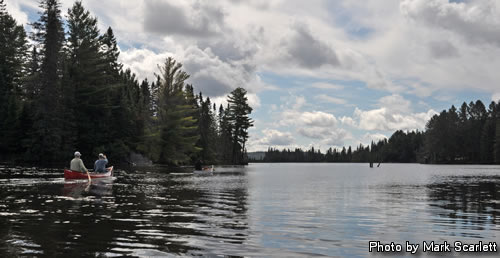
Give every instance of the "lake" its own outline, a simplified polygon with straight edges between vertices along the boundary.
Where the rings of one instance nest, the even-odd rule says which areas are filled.
[[[89,186],[85,180],[65,181],[61,170],[0,166],[0,257],[21,256],[130,256],[223,255],[260,257],[279,256],[293,257],[314,256],[362,257],[385,253],[369,253],[369,241],[378,241],[382,244],[400,244],[403,249],[398,255],[409,255],[405,250],[405,243],[419,244],[418,255],[440,255],[422,250],[423,242],[452,243],[450,255],[459,255],[453,248],[456,240],[465,244],[500,243],[500,166],[456,165],[383,164],[379,167],[369,168],[368,164],[340,164],[266,163],[252,164],[243,168],[217,168],[212,176],[196,175],[155,168],[116,170],[115,178],[95,180]],[[498,256],[498,252],[490,252],[485,255]]]

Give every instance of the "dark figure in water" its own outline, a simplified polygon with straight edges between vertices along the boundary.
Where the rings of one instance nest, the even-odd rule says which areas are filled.
[[[202,169],[202,162],[201,160],[197,160],[197,162],[195,164],[195,170],[201,171]]]

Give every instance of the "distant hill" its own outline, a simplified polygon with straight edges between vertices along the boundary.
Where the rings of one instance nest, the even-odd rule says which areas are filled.
[[[267,153],[263,151],[260,151],[256,152],[248,152],[247,155],[250,161],[251,160],[263,160],[265,156],[265,153]]]

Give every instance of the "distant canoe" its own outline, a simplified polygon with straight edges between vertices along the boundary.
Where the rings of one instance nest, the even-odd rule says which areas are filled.
[[[88,179],[87,173],[83,172],[74,171],[66,169],[64,171],[64,178],[67,179]],[[90,177],[93,178],[102,178],[111,177],[113,174],[113,166],[110,167],[106,169],[109,170],[105,173],[103,173],[89,172]]]
[[[214,171],[214,166],[210,166],[212,167],[206,167],[202,169],[204,170],[194,170],[193,173],[196,174],[212,174]]]

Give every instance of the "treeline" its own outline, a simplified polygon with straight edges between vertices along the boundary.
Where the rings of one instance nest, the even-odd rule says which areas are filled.
[[[29,36],[33,44],[28,43],[28,36],[23,26],[18,24],[6,10],[4,1],[0,0],[0,160],[41,163],[65,162],[71,158],[73,152],[77,150],[90,159],[102,152],[115,161],[127,161],[130,153],[140,153],[158,163],[174,165],[187,164],[199,159],[206,163],[240,164],[246,162],[245,147],[252,121],[249,116],[253,109],[248,105],[245,89],[237,88],[228,96],[228,105],[218,107],[207,98],[203,98],[202,93],[195,94],[193,87],[185,82],[190,77],[173,58],[167,58],[153,82],[139,81],[129,69],[124,70],[118,59],[120,52],[111,26],[102,35],[97,26],[97,18],[84,8],[81,2],[77,2],[67,11],[66,22],[62,18],[58,0],[44,0],[40,2],[41,11],[39,20],[31,24],[32,30]]]
[[[350,145],[348,148],[344,147],[342,149],[330,148],[323,154],[320,150],[313,147],[305,151],[299,148],[293,150],[287,149],[280,150],[273,148],[269,148],[262,160],[250,160],[253,162],[339,162],[416,162],[418,150],[422,147],[423,143],[424,134],[418,131],[410,132],[396,131],[390,138],[381,140],[376,143],[372,142],[368,147],[361,144],[353,150]]]
[[[434,115],[427,123],[425,132],[415,131],[409,132],[397,131],[388,139],[381,140],[368,146],[359,145],[353,150],[351,146],[340,149],[330,148],[325,153],[313,148],[305,151],[299,148],[293,150],[287,149],[280,150],[270,147],[262,160],[251,160],[255,162],[399,162],[406,163],[410,162],[431,163],[462,164],[500,164],[500,102],[491,102],[487,110],[482,101],[478,100],[468,104],[464,102],[458,111],[453,105],[449,110],[444,110],[439,114]]]
[[[481,163],[485,164],[500,163],[500,102],[491,102],[488,108],[479,100],[468,104],[464,102],[458,110],[453,105],[448,111],[444,110],[439,114],[432,117],[427,123],[426,128],[425,147],[422,154],[424,161],[432,163]]]

